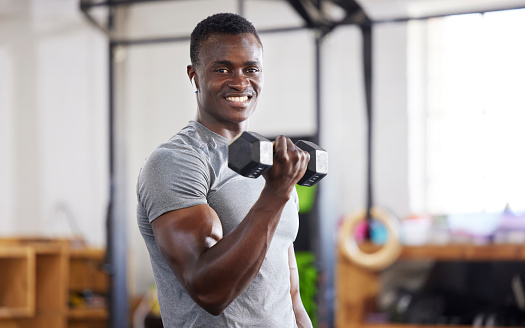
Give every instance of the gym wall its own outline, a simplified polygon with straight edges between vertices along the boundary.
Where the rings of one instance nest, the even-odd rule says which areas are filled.
[[[0,12],[11,18],[0,22],[0,152],[2,156],[0,163],[0,234],[51,234],[70,233],[73,221],[91,246],[103,246],[105,242],[105,222],[108,197],[107,42],[106,36],[89,24],[80,13],[77,0],[33,0],[0,8]],[[123,147],[127,165],[118,169],[127,171],[127,210],[128,228],[130,294],[142,294],[153,282],[148,255],[136,225],[135,208],[135,185],[138,172],[145,158],[155,146],[168,139],[195,116],[196,107],[192,87],[186,76],[186,66],[189,62],[188,42],[125,47],[121,49],[116,64],[116,108],[125,135]],[[330,173],[320,184],[320,225],[322,264],[329,274],[332,269],[337,222],[342,216],[365,206],[365,111],[361,64],[361,37],[357,28],[349,26],[338,28],[324,40],[322,51],[322,95],[321,146],[330,152]],[[375,30],[375,109],[376,131],[374,161],[376,203],[392,208],[398,215],[408,214],[406,105],[406,25],[379,25]],[[265,89],[259,106],[251,121],[250,129],[265,135],[309,135],[315,133],[315,79],[314,34],[310,30],[261,35],[264,46]],[[197,22],[207,15],[223,11],[237,12],[237,0],[160,2],[119,9],[116,22],[124,33],[121,37],[136,36],[188,35]],[[246,1],[245,14],[259,29],[302,25],[302,21],[287,4],[276,1]],[[56,211],[63,204],[68,211]]]
[[[0,3],[0,114],[0,235],[68,235],[81,233],[90,245],[99,246],[105,243],[105,216],[108,196],[107,103],[107,38],[88,23],[79,11],[77,1],[9,1]]]

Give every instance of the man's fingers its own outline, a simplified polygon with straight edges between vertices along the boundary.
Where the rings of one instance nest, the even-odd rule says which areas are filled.
[[[297,149],[295,145],[291,140],[292,139],[286,138],[287,149],[291,151],[295,151]]]
[[[281,135],[277,137],[275,145],[275,155],[276,159],[283,161],[287,161],[289,160],[288,151],[288,143],[289,139]]]
[[[278,136],[274,142],[274,148],[275,156],[277,160],[285,161],[304,162],[308,163],[309,159],[309,154],[305,151],[295,145],[290,138],[287,138],[283,136]]]

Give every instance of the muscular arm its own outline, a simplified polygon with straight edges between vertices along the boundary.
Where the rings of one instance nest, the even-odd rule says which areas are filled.
[[[299,277],[293,244],[288,248],[288,255],[290,274],[290,292],[292,300],[293,308],[298,328],[312,328],[312,323],[305,309],[300,296],[299,283]]]
[[[195,302],[212,314],[219,315],[248,286],[255,277],[261,266],[284,208],[296,183],[304,174],[309,158],[308,154],[293,146],[290,140],[281,137],[276,140],[274,166],[265,174],[266,184],[259,198],[240,224],[226,235],[222,237],[222,227],[215,211],[205,204],[166,213],[154,220],[152,226],[156,241],[163,256],[178,279]]]

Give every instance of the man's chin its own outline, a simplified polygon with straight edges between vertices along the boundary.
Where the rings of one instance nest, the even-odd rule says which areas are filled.
[[[247,120],[253,115],[254,111],[254,109],[252,108],[238,108],[237,110],[236,108],[238,116],[237,114],[232,117],[232,121],[239,123],[241,123]]]

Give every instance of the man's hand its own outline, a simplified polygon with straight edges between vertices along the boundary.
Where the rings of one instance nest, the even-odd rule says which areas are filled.
[[[279,136],[274,142],[274,159],[272,167],[262,175],[266,181],[266,187],[278,194],[284,196],[289,197],[296,184],[304,175],[306,171],[310,156],[307,152],[295,146],[291,140],[283,136]]]

